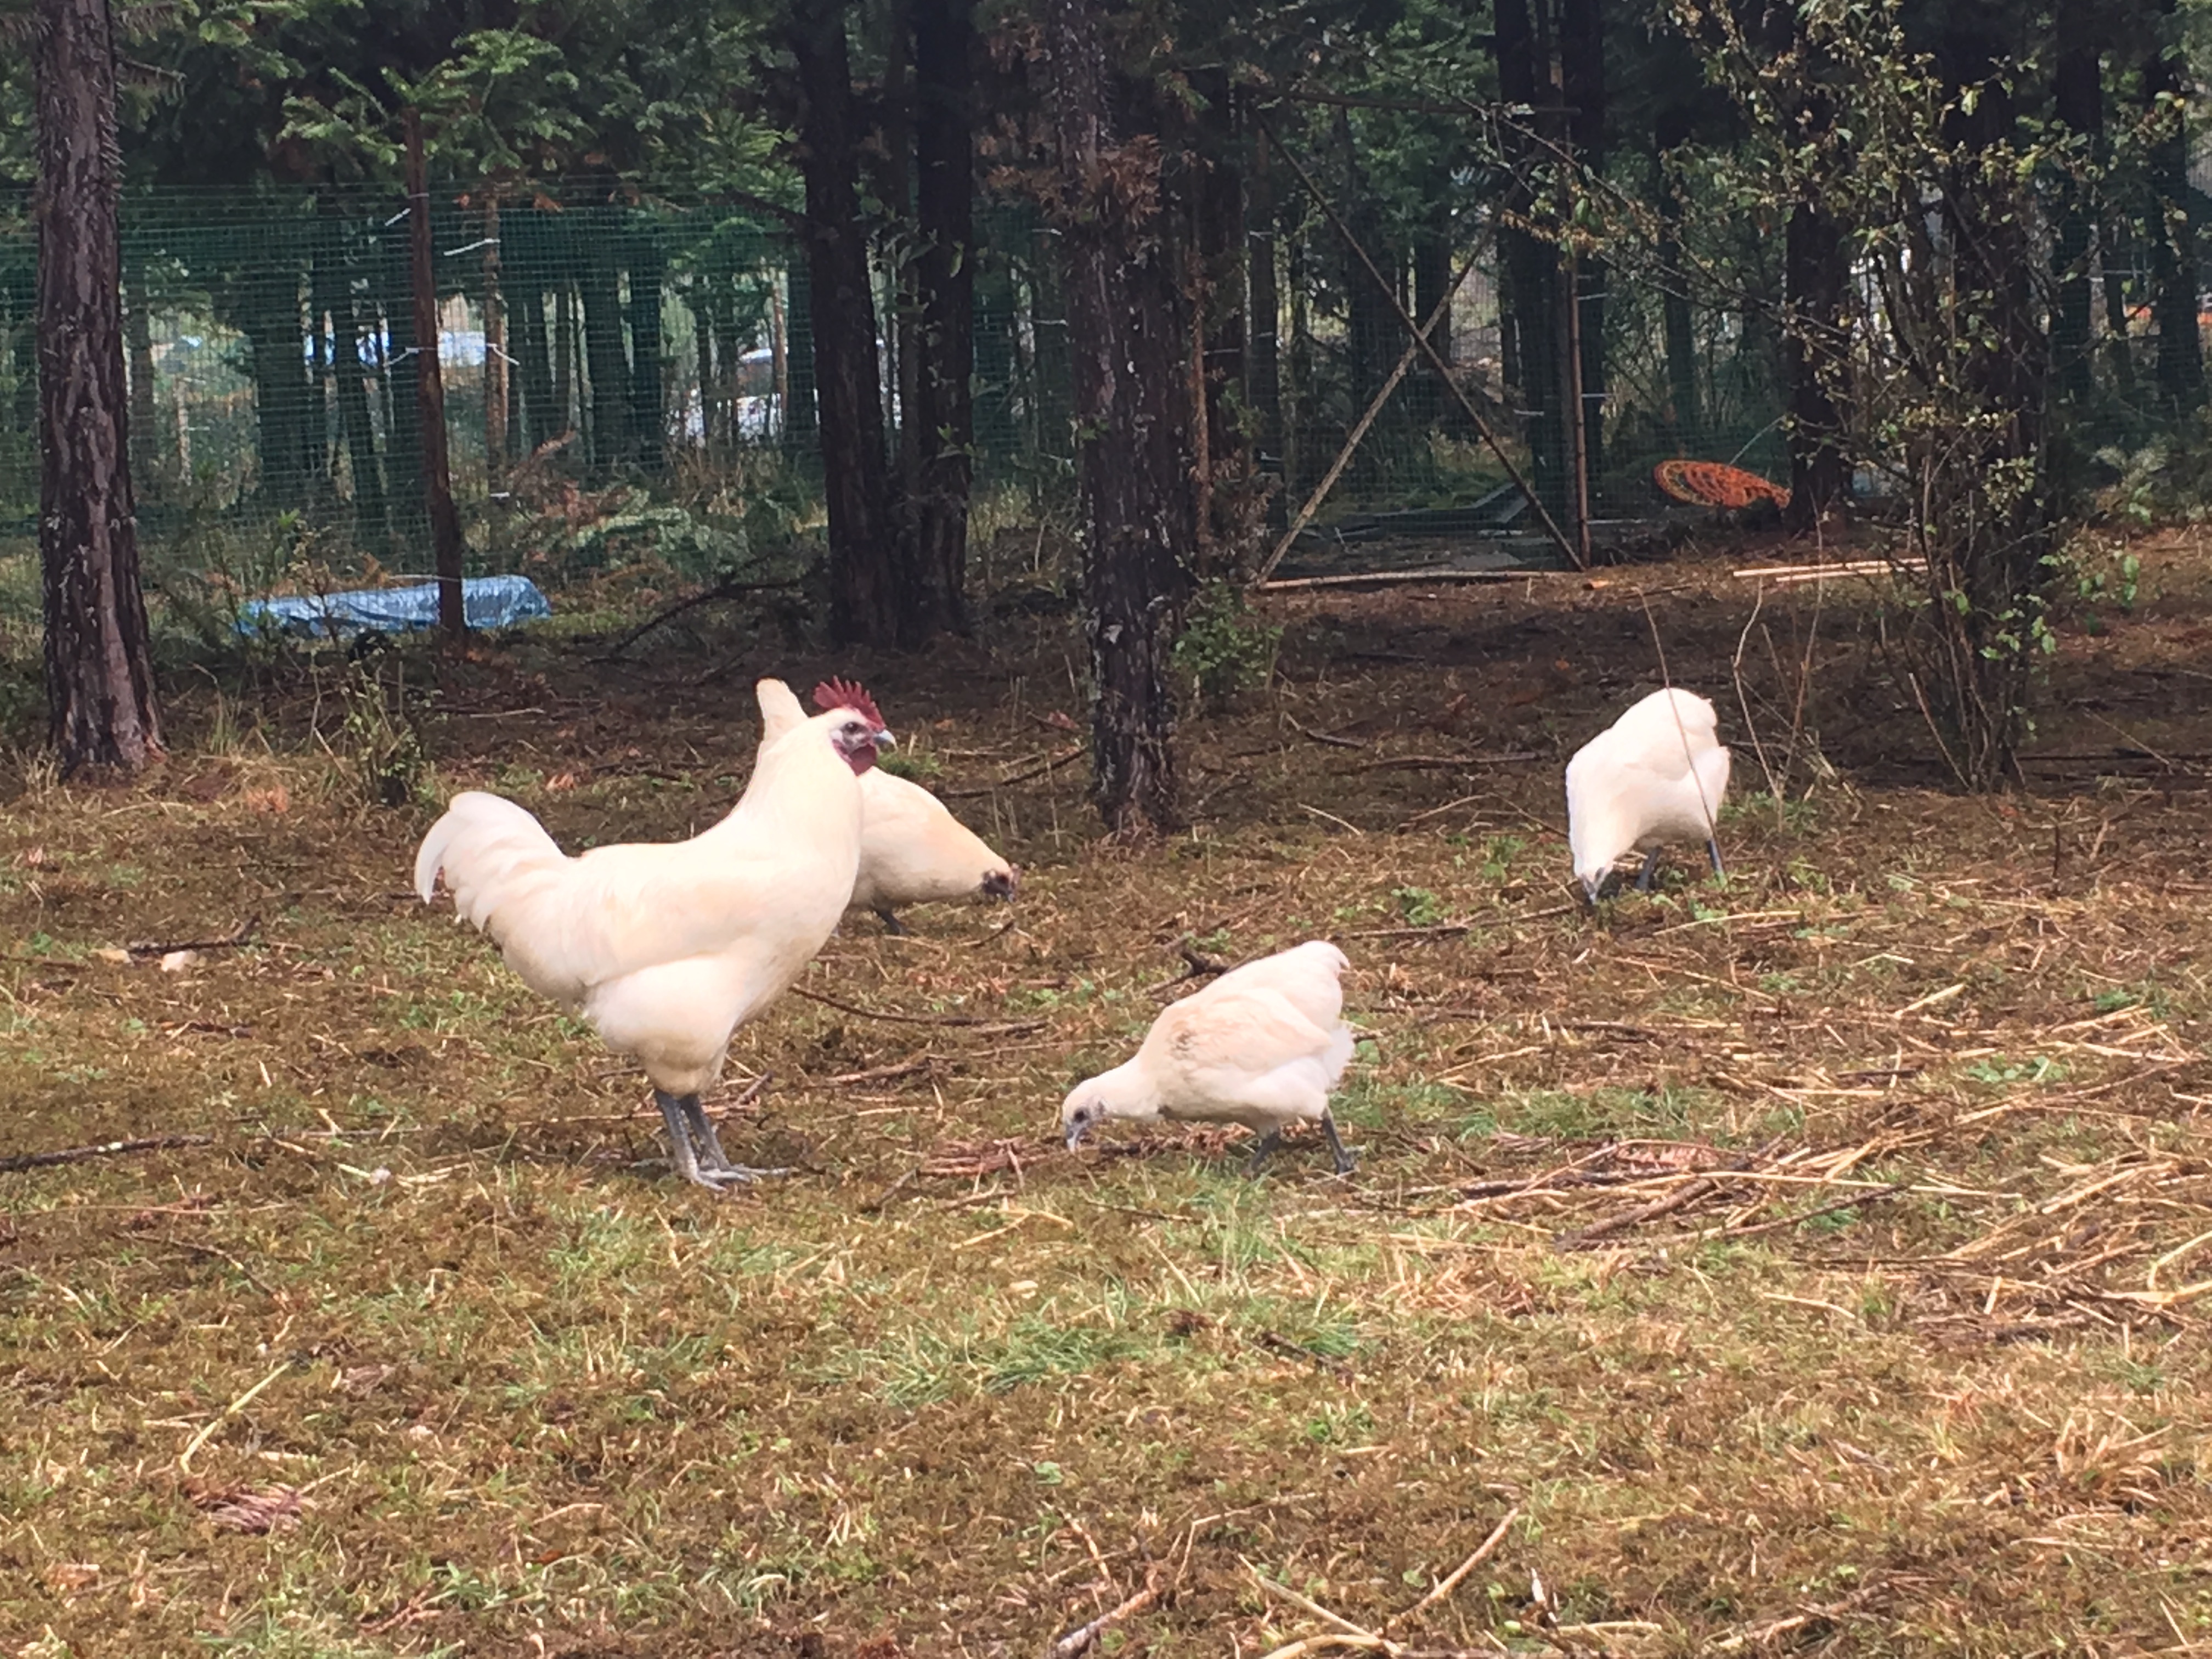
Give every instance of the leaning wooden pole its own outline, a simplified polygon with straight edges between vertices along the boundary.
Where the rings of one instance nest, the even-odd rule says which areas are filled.
[[[1394,287],[1383,276],[1300,159],[1270,131],[1270,140],[1368,274],[1447,389],[1527,501],[1545,531],[1577,568],[1588,568],[1587,563],[1550,514],[1525,477],[1511,460],[1497,435],[1459,384],[1431,341],[1407,311]]]
[[[418,361],[416,382],[423,488],[431,527],[435,574],[439,589],[439,629],[443,635],[457,641],[467,631],[462,585],[465,545],[453,493],[439,352],[439,332],[426,160],[419,112],[410,108],[405,114],[405,181],[409,204],[412,305]]]
[[[1254,587],[1267,584],[1297,539],[1303,533],[1349,465],[1369,431],[1419,356],[1418,344],[1409,342],[1393,369],[1347,435],[1334,462],[1307,498],[1251,581]],[[1474,264],[1471,259],[1463,265],[1422,326],[1424,337],[1431,332],[1448,311]]]

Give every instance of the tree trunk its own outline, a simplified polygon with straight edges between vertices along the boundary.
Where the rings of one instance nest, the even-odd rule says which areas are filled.
[[[1835,401],[1849,325],[1844,313],[1846,267],[1840,228],[1831,212],[1818,201],[1804,200],[1796,204],[1786,225],[1784,256],[1782,371],[1788,404],[1787,444],[1790,463],[1790,499],[1783,516],[1785,528],[1800,535],[1815,531],[1826,514],[1844,500],[1849,480],[1841,414]],[[1792,6],[1775,5],[1765,14],[1768,46],[1778,55],[1790,54],[1806,64],[1788,113],[1796,143],[1826,137],[1835,125],[1835,105],[1817,78],[1828,59],[1801,14]]]
[[[1364,409],[1381,386],[1400,354],[1399,325],[1391,302],[1349,246],[1340,247],[1340,281],[1346,298],[1346,345],[1352,410]],[[1395,284],[1401,268],[1399,250],[1386,246],[1380,204],[1360,165],[1347,110],[1340,105],[1336,112],[1336,134],[1343,172],[1340,198],[1351,236],[1372,260],[1376,269]],[[1371,441],[1361,447],[1353,459],[1353,477],[1372,483],[1381,448]]]
[[[1181,822],[1169,659],[1194,541],[1180,374],[1188,344],[1158,192],[1159,151],[1127,113],[1133,89],[1109,74],[1090,0],[1045,0],[1041,32],[1052,78],[1060,181],[1058,207],[1073,376],[1078,470],[1085,520],[1082,584],[1093,685],[1091,732],[1096,803],[1109,829],[1122,834],[1167,831]]]
[[[606,199],[613,189],[611,180],[592,184],[592,204],[585,210],[586,240],[578,278],[582,313],[583,351],[590,408],[590,462],[596,471],[605,475],[629,457],[629,367],[626,352],[620,290],[620,239],[624,208]]]
[[[501,282],[501,208],[496,191],[487,191],[484,205],[484,246],[483,264],[483,402],[486,484],[489,494],[500,490],[508,459],[508,366]]]
[[[406,164],[414,331],[418,341],[416,387],[420,425],[423,489],[431,529],[441,632],[450,640],[459,640],[467,631],[462,588],[465,544],[452,492],[441,367],[430,204],[419,114],[410,107],[405,114]]]
[[[663,301],[666,258],[653,222],[641,214],[634,217],[629,246],[629,331],[633,360],[629,420],[631,453],[647,472],[659,472],[665,467],[666,418],[664,362]]]
[[[519,388],[521,414],[518,453],[526,457],[565,429],[554,398],[552,361],[544,311],[545,293],[535,280],[527,280],[508,261],[503,272],[506,289],[511,302],[507,318],[510,348],[516,360],[513,372]]]
[[[1559,40],[1562,96],[1567,108],[1568,142],[1578,165],[1592,176],[1603,178],[1607,137],[1602,0],[1560,0]],[[1592,252],[1576,259],[1575,331],[1579,341],[1579,409],[1571,413],[1582,422],[1584,467],[1589,488],[1594,491],[1602,470],[1607,365],[1605,342],[1606,264]]]
[[[49,726],[64,777],[90,767],[134,773],[161,753],[162,743],[139,574],[130,468],[118,216],[119,162],[115,121],[116,60],[108,0],[39,0],[34,43],[39,398],[42,440],[40,534]]]
[[[264,252],[241,277],[235,303],[235,323],[248,342],[256,423],[259,495],[283,507],[304,504],[309,477],[307,410],[309,396],[300,269],[286,253]]]
[[[1245,182],[1237,112],[1227,72],[1210,68],[1193,78],[1204,101],[1198,118],[1200,169],[1185,189],[1193,208],[1194,282],[1186,283],[1195,307],[1190,321],[1197,386],[1194,441],[1200,496],[1196,505],[1201,577],[1223,574],[1239,552],[1232,540],[1247,531],[1243,513],[1251,464],[1246,375]]]
[[[328,311],[331,328],[332,370],[340,431],[351,479],[355,538],[360,542],[380,547],[388,532],[383,482],[378,461],[367,378],[361,356],[361,323],[347,270],[344,228],[341,222],[326,219],[319,228],[312,283],[319,311]]]
[[[2172,414],[2185,414],[2204,405],[2206,386],[2198,319],[2197,261],[2190,206],[2188,131],[2185,113],[2188,80],[2182,45],[2177,40],[2154,47],[2142,66],[2142,94],[2158,132],[2146,161],[2152,199],[2152,313],[2157,334],[2156,377],[2160,399]],[[2158,0],[2159,20],[2167,31],[2172,29],[2177,0]]]
[[[975,239],[973,216],[974,37],[971,0],[913,0],[919,250],[915,268],[922,305],[914,410],[902,414],[914,423],[920,446],[914,497],[913,601],[908,612],[908,643],[919,643],[939,631],[966,632],[965,583],[969,507],[972,483]]]
[[[1425,205],[1412,245],[1413,300],[1410,310],[1415,319],[1426,319],[1443,300],[1453,274],[1450,170],[1440,161],[1423,170]],[[1418,362],[1407,386],[1407,401],[1417,427],[1425,433],[1443,424],[1459,434],[1464,422],[1448,420],[1447,410],[1457,415],[1457,404],[1439,381],[1425,356]],[[1429,337],[1445,363],[1455,362],[1451,318],[1448,310]]]
[[[726,363],[717,355],[717,334],[728,302],[725,284],[715,279],[718,274],[702,270],[695,275],[688,295],[692,317],[699,417],[699,444],[702,454],[717,457],[726,453],[726,432],[724,422],[727,404],[722,386]],[[684,435],[689,436],[689,417],[683,423]]]
[[[125,281],[125,311],[129,373],[129,412],[133,478],[140,486],[139,499],[149,502],[160,500],[167,483],[163,443],[156,415],[155,381],[149,304],[143,280],[134,276]]]
[[[1521,405],[1531,410],[1526,428],[1533,488],[1555,520],[1563,520],[1568,514],[1567,443],[1561,393],[1564,366],[1557,254],[1551,244],[1503,224],[1498,232],[1504,277],[1500,333],[1508,338],[1503,351]],[[1496,0],[1492,42],[1502,100],[1510,105],[1535,106],[1553,101],[1547,75],[1540,71],[1540,56],[1528,0]],[[1533,144],[1508,135],[1508,158],[1514,174],[1503,205],[1510,215],[1524,216],[1532,210],[1534,197],[1530,176],[1537,163]]]
[[[1279,527],[1285,519],[1282,495],[1283,453],[1279,298],[1277,266],[1277,208],[1266,131],[1255,128],[1246,195],[1247,345],[1245,377],[1259,471],[1277,480],[1269,499],[1269,522]]]
[[[1831,386],[1840,354],[1845,266],[1840,234],[1832,216],[1812,204],[1801,203],[1791,213],[1785,237],[1784,369],[1789,398],[1788,446],[1791,469],[1791,498],[1784,515],[1784,526],[1794,533],[1810,533],[1829,509],[1843,501],[1848,483],[1841,418]]]
[[[2093,342],[2093,300],[2089,265],[2095,204],[2092,191],[2081,180],[2062,180],[2063,204],[2051,253],[2056,293],[2051,327],[2056,385],[2068,402],[2085,405],[2092,392]],[[2094,0],[2060,0],[2056,15],[2057,55],[2053,91],[2054,112],[2059,123],[2076,139],[2101,150],[2104,118],[2101,76],[2100,9]]]
[[[387,513],[394,536],[418,540],[427,528],[423,495],[424,457],[419,389],[420,365],[412,293],[411,244],[386,235],[380,239],[379,260],[381,319],[387,348],[384,380],[386,443],[385,452]]]
[[[1284,475],[1291,495],[1303,499],[1318,477],[1311,447],[1315,348],[1311,326],[1309,246],[1303,222],[1288,215],[1279,222],[1288,235],[1285,263],[1288,295],[1289,344],[1283,361],[1282,432]]]
[[[1668,173],[1665,158],[1692,136],[1688,114],[1678,107],[1662,112],[1653,134],[1652,195],[1658,206],[1661,229],[1656,252],[1660,272],[1663,347],[1668,395],[1666,425],[1671,441],[1679,454],[1693,455],[1705,437],[1696,366],[1693,320],[1680,236],[1684,206],[1679,189]]]
[[[873,300],[856,186],[857,143],[843,16],[833,8],[801,8],[792,17],[787,37],[797,63],[799,105],[798,128],[806,203],[805,245],[811,272],[810,310],[828,525],[832,634],[840,643],[893,644],[900,635],[898,574],[892,531]]]
[[[2126,274],[2132,263],[2131,241],[2124,222],[2116,216],[2107,219],[2100,229],[2100,285],[2106,315],[2106,370],[2124,401],[2132,399],[2136,387],[2135,353],[2131,337],[2126,289]]]
[[[556,422],[551,435],[557,436],[575,431],[580,421],[580,409],[576,384],[578,352],[575,286],[573,281],[563,281],[556,290],[551,399]]]
[[[811,238],[803,238],[793,252],[785,274],[789,299],[784,311],[783,347],[778,368],[778,386],[783,437],[788,453],[810,470],[819,466],[820,458],[816,441],[819,422],[812,323],[813,297]]]

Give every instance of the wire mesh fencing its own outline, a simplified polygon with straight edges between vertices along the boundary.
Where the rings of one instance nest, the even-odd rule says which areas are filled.
[[[751,204],[588,184],[432,193],[438,354],[454,478],[478,567],[537,569],[555,580],[646,556],[703,574],[819,524],[821,470],[807,270],[789,224]],[[427,343],[416,338],[405,199],[396,187],[137,194],[125,200],[123,246],[132,461],[149,571],[206,574],[212,548],[258,537],[267,558],[222,574],[233,586],[283,586],[285,559],[306,528],[332,562],[375,575],[428,571],[416,384]],[[1451,371],[1448,386],[1374,296],[1322,221],[1292,216],[1249,236],[1232,303],[1207,306],[1206,367],[1271,489],[1274,527],[1314,507],[1298,557],[1325,565],[1356,542],[1401,535],[1527,536],[1530,522],[1484,427],[1557,506],[1559,418],[1557,351],[1540,368],[1480,208],[1457,215],[1450,264],[1462,273],[1431,340]],[[1582,285],[1582,380],[1592,515],[1637,519],[1660,508],[1650,469],[1670,457],[1732,461],[1775,476],[1784,465],[1778,422],[1781,340],[1758,307],[1714,309],[1614,273]],[[992,202],[976,216],[973,457],[981,525],[1072,520],[1075,437],[1053,230],[1032,207]],[[0,220],[0,533],[34,535],[38,488],[33,229],[25,203]],[[875,297],[887,429],[897,441],[901,350],[911,349],[896,266],[881,261]],[[1404,308],[1431,307],[1437,279],[1387,248],[1380,259]]]

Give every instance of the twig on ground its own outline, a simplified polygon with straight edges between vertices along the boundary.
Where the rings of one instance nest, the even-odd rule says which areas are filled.
[[[1354,739],[1313,730],[1304,726],[1295,718],[1285,714],[1285,720],[1292,730],[1312,741],[1325,745],[1355,750],[1364,750],[1371,746],[1370,740]]]
[[[1144,1586],[1108,1612],[1058,1638],[1048,1649],[1048,1659],[1073,1659],[1087,1650],[1105,1630],[1151,1607],[1158,1600],[1160,1588],[1156,1571]]]
[[[1489,1559],[1499,1547],[1522,1512],[1522,1504],[1515,1503],[1488,1536],[1457,1568],[1438,1583],[1414,1605],[1384,1622],[1386,1630],[1401,1620],[1412,1618],[1448,1598],[1473,1571]]]
[[[800,987],[792,987],[790,994],[857,1017],[907,1024],[970,1028],[987,1035],[1010,1035],[1043,1030],[1046,1021],[995,1022],[975,1017],[912,1015],[858,1006]]]
[[[973,799],[990,794],[1000,789],[1026,781],[1049,772],[1085,752],[1085,744],[1079,743],[1043,759],[1033,766],[987,785],[957,790],[949,789],[938,792],[942,799]]]
[[[243,921],[231,934],[218,939],[178,941],[133,941],[125,947],[131,956],[162,956],[182,951],[204,951],[236,948],[251,942],[259,925],[259,917],[256,915]]]
[[[689,611],[725,599],[757,592],[791,590],[800,585],[797,578],[773,582],[721,581],[671,605],[623,634],[605,652],[590,659],[596,663],[611,663],[618,660],[623,652],[642,637]]]
[[[212,1137],[203,1133],[169,1135],[113,1142],[0,1158],[0,1173],[73,1164],[103,1157],[127,1155],[144,1152],[212,1144]]]

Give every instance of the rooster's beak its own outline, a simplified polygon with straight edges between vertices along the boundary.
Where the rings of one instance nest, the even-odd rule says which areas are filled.
[[[896,738],[889,729],[878,729],[872,735],[872,741],[878,751],[887,752],[896,747]]]
[[[1077,1149],[1084,1136],[1085,1126],[1079,1121],[1069,1123],[1065,1131],[1065,1143],[1067,1150],[1072,1152]]]

